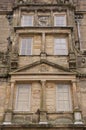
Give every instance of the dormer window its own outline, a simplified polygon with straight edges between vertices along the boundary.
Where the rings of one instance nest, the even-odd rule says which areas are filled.
[[[63,14],[59,15],[55,15],[54,18],[54,26],[60,26],[58,27],[66,26],[66,15],[61,15]]]
[[[31,15],[23,15],[21,19],[21,26],[33,26],[33,16]]]

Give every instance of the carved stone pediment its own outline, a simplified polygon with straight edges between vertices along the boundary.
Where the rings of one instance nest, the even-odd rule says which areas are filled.
[[[41,73],[45,74],[43,73],[50,74],[52,73],[53,74],[57,73],[55,74],[59,74],[63,73],[61,74],[65,73],[63,74],[68,73],[69,75],[70,72],[68,68],[65,68],[59,65],[46,60],[41,60],[36,62],[35,62],[31,64],[27,65],[23,67],[21,67],[15,71],[11,72],[11,74],[43,74]]]

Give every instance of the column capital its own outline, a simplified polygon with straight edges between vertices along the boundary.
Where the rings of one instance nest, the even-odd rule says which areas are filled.
[[[44,86],[46,84],[46,80],[40,80],[41,85]]]
[[[72,80],[72,83],[77,83],[77,81],[76,80]]]
[[[12,80],[8,83],[15,84],[15,82],[16,81]]]

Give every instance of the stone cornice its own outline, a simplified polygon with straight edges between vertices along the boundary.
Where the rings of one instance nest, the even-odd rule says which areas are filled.
[[[43,33],[43,29],[45,33],[64,33],[67,34],[71,32],[72,30],[73,32],[73,27],[68,27],[70,26],[66,27],[57,27],[53,26],[52,28],[52,26],[46,27],[35,27],[37,26],[30,27],[26,27],[16,26],[18,27],[14,27],[14,31],[21,34],[23,33],[31,33],[32,31],[33,35],[35,33]],[[26,28],[26,32],[25,31]],[[53,28],[53,32],[52,30]],[[20,31],[20,32],[19,33],[19,31]],[[60,32],[60,31],[61,31],[62,32]]]
[[[68,7],[69,9],[75,10],[75,6],[73,4],[44,4],[44,3],[29,3],[29,4],[28,3],[26,4],[26,3],[20,4],[18,3],[18,4],[14,5],[13,10],[17,9],[17,8],[21,8],[22,9],[22,7],[24,7],[27,8],[28,6],[29,8],[33,8],[34,11],[35,9],[43,9],[44,10],[46,8],[47,9],[48,8],[49,10],[58,9],[59,11],[64,9],[66,10]],[[33,7],[34,7],[34,8]],[[49,8],[48,7],[49,7]],[[62,8],[62,9],[61,9]]]
[[[63,128],[63,129],[67,128],[65,129],[70,128],[74,128],[78,130],[80,128],[85,128],[86,126],[82,124],[79,125],[75,124],[77,125],[73,124],[60,124],[62,125],[58,124],[57,125],[53,124],[55,125],[51,124],[27,124],[29,125],[23,124],[11,124],[3,125],[4,124],[0,125],[0,129],[1,128],[5,129],[3,128],[7,129],[6,128],[8,129],[9,127],[9,130],[13,128],[17,129],[15,128],[23,129],[21,128],[25,129],[24,128],[26,129],[27,128],[31,129],[29,128],[35,128],[35,129],[39,128],[39,130],[42,129],[49,128],[50,129],[51,128],[53,129],[58,128],[56,129],[61,128],[59,129]]]

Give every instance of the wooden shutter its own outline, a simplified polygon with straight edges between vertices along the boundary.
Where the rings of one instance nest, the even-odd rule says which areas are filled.
[[[57,111],[71,111],[72,109],[71,97],[70,86],[71,85],[63,84],[58,84],[57,86],[57,90],[56,95],[57,93],[56,103],[57,107]]]
[[[54,21],[54,25],[57,26],[66,26],[66,16],[64,15],[60,15],[62,16],[59,15],[57,16],[55,16]]]
[[[31,16],[23,15],[21,21],[21,26],[33,26],[33,16]]]
[[[68,55],[68,51],[67,42],[65,38],[56,38],[54,42],[54,54],[57,55]]]
[[[19,84],[21,85],[17,85],[17,89],[16,98],[16,105],[15,109],[18,111],[29,111],[30,109],[30,89],[31,85],[29,84]]]

